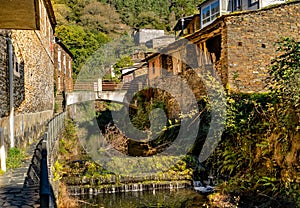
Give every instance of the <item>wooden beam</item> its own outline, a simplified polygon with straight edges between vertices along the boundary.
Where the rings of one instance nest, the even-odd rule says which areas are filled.
[[[38,30],[40,26],[39,23],[39,4],[38,0],[0,0],[0,28],[3,29],[21,29],[34,30]]]

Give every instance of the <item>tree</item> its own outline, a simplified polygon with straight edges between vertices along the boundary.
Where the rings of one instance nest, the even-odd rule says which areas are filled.
[[[54,7],[55,14],[58,25],[68,25],[71,23],[69,22],[73,14],[72,13],[72,9],[65,4],[56,4],[52,7]]]
[[[110,40],[104,33],[93,33],[89,31],[87,31],[81,26],[69,25],[71,26],[58,26],[56,29],[56,33],[58,36],[66,45],[70,50],[74,56],[74,65],[73,72],[77,75],[80,70],[80,65],[84,64],[87,59],[102,45],[106,43]]]
[[[165,29],[171,30],[174,25],[170,25],[174,21],[170,22],[170,14],[175,15],[176,19],[193,14],[198,13],[197,9],[197,5],[204,0],[141,0],[112,0],[112,2],[116,8],[119,13],[122,20],[127,24],[134,27],[148,27],[158,29]]]
[[[80,20],[82,25],[89,28],[93,31],[97,32],[98,31],[103,32],[107,34],[111,34],[115,33],[119,34],[123,34],[126,29],[127,31],[128,27],[127,26],[123,24],[119,16],[114,7],[110,6],[110,5],[98,2],[94,2],[87,4],[82,10],[80,14]]]
[[[114,71],[115,74],[118,79],[121,79],[122,72],[121,70],[126,67],[132,66],[134,63],[131,58],[130,56],[126,55],[122,55],[118,61],[113,65]]]

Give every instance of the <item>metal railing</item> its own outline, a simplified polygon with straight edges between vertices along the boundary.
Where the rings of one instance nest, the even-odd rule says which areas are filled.
[[[75,83],[74,87],[74,91],[97,91],[98,88],[97,83],[98,82],[82,82],[79,81]],[[113,91],[123,89],[125,87],[126,89],[126,85],[123,85],[123,83],[107,82],[103,82],[102,85],[102,90],[105,91]]]
[[[47,125],[45,134],[44,134],[42,142],[42,152],[41,150],[42,157],[40,163],[40,208],[56,207],[55,198],[51,184],[49,180],[49,177],[52,182],[53,175],[52,177],[52,171],[50,171],[50,177],[49,175],[49,170],[51,170],[53,162],[53,151],[55,148],[56,143],[58,146],[58,141],[61,132],[64,127],[64,120],[67,112],[63,112],[50,120]]]

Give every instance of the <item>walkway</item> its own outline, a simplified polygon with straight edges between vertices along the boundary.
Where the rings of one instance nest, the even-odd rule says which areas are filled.
[[[33,208],[40,207],[39,203],[39,186],[36,185],[27,187],[24,186],[24,182],[27,175],[28,169],[31,163],[32,155],[34,155],[34,151],[37,143],[33,143],[28,147],[26,156],[28,155],[24,161],[22,162],[22,166],[18,168],[12,170],[8,170],[3,176],[0,176],[0,208]]]

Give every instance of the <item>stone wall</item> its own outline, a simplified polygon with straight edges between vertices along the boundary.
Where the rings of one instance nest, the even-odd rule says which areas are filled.
[[[162,70],[161,60],[161,56],[159,55],[155,57],[154,58],[154,59],[149,61],[148,64],[148,68],[149,66],[148,72],[149,80],[151,80],[157,77],[161,76]]]
[[[1,79],[0,90],[1,94],[0,95],[0,107],[1,105],[0,114],[0,118],[6,116],[8,116],[10,107],[9,105],[10,101],[9,94],[9,80],[8,57],[8,46],[6,38],[6,36],[10,34],[9,31],[1,30],[0,31],[0,67],[1,70],[0,75],[0,81]],[[15,108],[19,107],[24,100],[25,99],[24,82],[24,63],[22,57],[17,56],[15,47],[13,47],[13,65],[14,71],[13,69],[14,97],[14,106]]]
[[[224,57],[227,57],[227,63],[225,66],[228,70],[228,86],[230,90],[240,92],[261,92],[267,90],[265,80],[268,75],[268,70],[272,59],[276,57],[276,46],[273,45],[283,37],[292,37],[299,41],[300,39],[300,21],[300,2],[295,2],[268,9],[234,15],[225,17],[224,21],[225,23],[226,37],[223,37],[223,47]]]
[[[14,119],[14,123],[15,129],[14,128],[15,140],[15,145],[18,147],[24,147],[29,143],[33,142],[35,138],[36,139],[43,133],[44,129],[45,122],[51,119],[53,115],[53,111],[52,110],[48,110],[48,111],[39,112],[35,113],[30,113],[15,115]],[[2,130],[2,135],[4,138],[4,145],[6,150],[10,147],[10,143],[9,136],[10,132],[9,119],[8,117],[3,117],[5,118],[0,118],[0,127]]]
[[[6,70],[7,68],[8,57],[7,48],[7,42],[5,36],[0,36],[0,107],[0,117],[7,115],[8,115],[9,101],[8,93],[9,89],[8,84],[8,71]],[[6,34],[2,34],[0,35],[4,35]]]
[[[14,47],[16,50],[16,55],[21,58],[24,62],[24,79],[25,99],[20,106],[16,110],[16,114],[21,113],[28,113],[39,112],[53,109],[54,90],[53,77],[54,68],[52,56],[52,53],[49,52],[48,47],[47,41],[41,41],[46,38],[43,38],[42,34],[41,36],[39,31],[26,31],[14,30],[11,35]]]
[[[169,45],[169,44],[174,42],[175,41],[175,37],[173,36],[163,36],[159,38],[155,38],[150,41],[152,43],[150,44],[152,48],[159,48]]]
[[[135,39],[135,43],[138,44],[143,44],[150,40],[154,38],[158,38],[159,37],[164,36],[164,30],[148,29],[140,29],[139,31],[135,33],[134,37]]]

